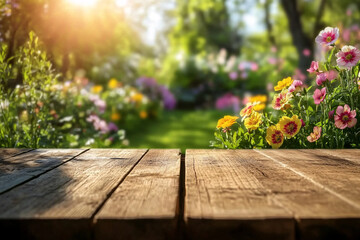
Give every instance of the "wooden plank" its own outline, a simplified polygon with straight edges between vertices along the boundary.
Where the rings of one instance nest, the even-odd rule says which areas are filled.
[[[251,150],[230,151],[226,150],[188,150],[186,157],[186,182],[185,219],[189,238],[194,239],[200,238],[213,239],[219,238],[226,239],[235,239],[245,235],[245,239],[256,239],[271,238],[276,235],[275,239],[284,238],[295,238],[295,233],[300,231],[299,239],[329,239],[329,234],[350,239],[357,239],[360,235],[356,228],[360,214],[359,209],[351,205],[304,177],[261,153]],[[299,229],[295,232],[294,226],[297,219],[300,219]],[[290,158],[300,153],[295,151],[292,155],[285,154]],[[349,221],[353,224],[346,225]],[[281,210],[285,210],[285,215]]]
[[[98,209],[108,196],[117,186],[144,154],[147,150],[131,150],[91,149],[85,153],[44,174],[1,195],[0,196],[0,231],[3,237],[9,235],[14,239],[22,239],[26,238],[35,239],[90,239],[92,236],[92,218]]]
[[[186,190],[184,215],[187,229],[187,234],[190,239],[273,239],[293,239],[295,234],[293,217],[291,213],[279,204],[268,194],[268,190],[258,181],[255,176],[248,171],[242,160],[247,158],[250,159],[248,155],[252,151],[210,150],[187,150],[185,160],[186,171],[185,176],[185,184]]]
[[[32,150],[33,149],[21,148],[0,148],[0,163],[2,163],[2,160],[7,159],[7,158],[15,156],[19,154],[27,152]]]
[[[104,206],[96,216],[95,235],[95,239],[174,239],[176,231],[178,199],[179,195],[180,159],[180,151],[175,149],[161,150],[150,150],[110,197]]]
[[[360,239],[360,198],[360,166],[356,161],[343,159],[336,157],[330,152],[325,153],[317,150],[254,150],[256,151],[284,168],[289,170],[295,174],[323,191],[322,195],[316,197],[313,192],[307,197],[298,196],[294,199],[287,195],[286,198],[292,201],[286,201],[282,198],[282,204],[293,211],[297,220],[297,224],[299,239]],[[303,189],[303,185],[299,185],[295,190]],[[287,185],[282,181],[283,186]]]
[[[85,149],[37,149],[17,156],[1,160],[0,163],[0,194],[12,188],[29,180],[42,174],[47,171],[60,165],[72,158],[85,151]],[[9,151],[15,153],[19,151]]]
[[[322,149],[318,149],[317,148],[316,153],[324,153],[331,156],[339,158],[345,160],[352,161],[358,163],[360,163],[360,149]]]

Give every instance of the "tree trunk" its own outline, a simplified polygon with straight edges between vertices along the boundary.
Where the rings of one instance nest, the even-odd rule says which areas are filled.
[[[306,69],[310,66],[313,56],[313,42],[309,38],[304,32],[302,26],[299,12],[297,8],[297,0],[281,0],[281,4],[287,16],[289,24],[289,29],[292,37],[293,43],[297,50],[299,56],[299,60],[298,67],[305,75]],[[311,52],[310,56],[305,56],[303,53],[304,49],[309,49]]]

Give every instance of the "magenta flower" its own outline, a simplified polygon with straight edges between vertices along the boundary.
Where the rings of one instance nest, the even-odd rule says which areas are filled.
[[[302,119],[300,119],[302,126],[303,127],[307,126],[306,125],[305,121]]]
[[[349,68],[355,66],[358,62],[360,58],[360,50],[352,46],[343,46],[341,50],[336,54],[337,60],[336,60],[339,67]]]
[[[307,49],[302,50],[304,51],[302,52],[304,56],[310,56],[311,55],[311,51],[310,50],[306,48]]]
[[[319,73],[316,78],[316,84],[319,86],[321,86],[327,79],[326,73],[322,73],[324,72],[320,73]]]
[[[316,61],[312,61],[310,68],[306,70],[310,73],[313,73],[318,71],[319,67],[319,63]]]
[[[356,125],[357,121],[356,116],[356,112],[355,110],[351,111],[350,107],[346,104],[345,103],[344,107],[340,106],[338,106],[336,110],[335,121],[335,126],[340,129],[344,129],[347,127],[351,128],[352,127]]]
[[[299,80],[294,80],[291,86],[290,86],[288,90],[290,91],[288,92],[292,92],[297,91],[295,92],[301,91],[303,84],[303,82]]]
[[[328,112],[328,115],[329,119],[333,119],[334,117],[334,112],[336,111],[332,110]]]
[[[115,132],[119,130],[116,124],[112,122],[109,122],[108,125],[108,130],[110,131],[114,131]]]
[[[319,44],[324,44],[329,46],[330,45],[334,44],[339,37],[339,30],[338,28],[326,27],[324,30],[320,31],[319,35],[316,37],[315,41]]]
[[[316,89],[313,95],[314,103],[317,105],[321,103],[325,98],[326,94],[326,88],[324,87],[325,88],[320,89],[322,90]]]

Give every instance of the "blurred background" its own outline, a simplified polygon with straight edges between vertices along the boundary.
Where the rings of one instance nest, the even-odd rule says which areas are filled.
[[[269,95],[277,81],[289,76],[307,82],[311,81],[306,71],[313,59],[323,59],[323,49],[316,48],[314,39],[325,26],[339,27],[341,34],[340,41],[357,46],[360,42],[360,1],[356,0],[43,0],[1,0],[0,37],[3,48],[2,63],[7,63],[2,72],[11,66],[7,81],[3,83],[1,108],[13,113],[6,121],[17,126],[15,132],[28,131],[38,135],[38,147],[89,147],[207,148],[212,139],[217,120],[226,114],[236,114],[248,102],[261,101],[259,108],[266,109],[270,100]],[[3,121],[1,146],[29,146],[28,142],[20,136],[11,140],[5,140],[5,126]],[[27,91],[31,91],[32,97],[27,97]],[[23,73],[29,65],[30,71]]]

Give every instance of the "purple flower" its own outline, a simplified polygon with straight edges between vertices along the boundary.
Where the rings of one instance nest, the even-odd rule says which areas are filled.
[[[236,72],[230,72],[229,74],[229,78],[232,80],[236,80],[238,77],[238,73]]]
[[[118,128],[116,124],[112,122],[109,122],[108,125],[108,130],[110,131],[114,131],[114,132],[118,131]]]
[[[176,104],[176,100],[174,96],[169,90],[167,87],[163,86],[159,86],[160,93],[161,93],[164,104],[165,109],[171,110],[175,108]]]

